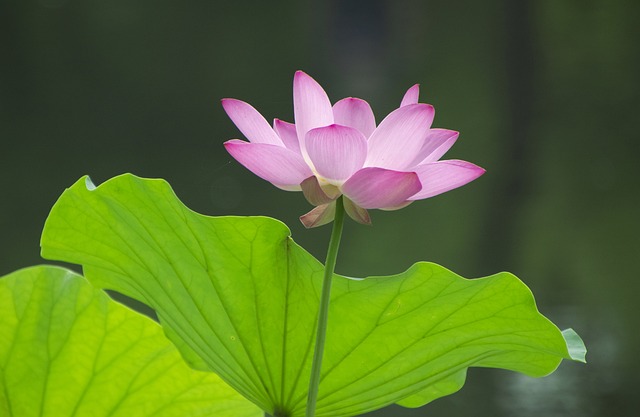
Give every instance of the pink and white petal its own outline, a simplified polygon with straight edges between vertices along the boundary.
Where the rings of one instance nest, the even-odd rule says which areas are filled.
[[[419,100],[419,84],[415,84],[407,90],[407,91],[403,97],[400,107],[401,107],[412,104],[417,104]]]
[[[350,127],[333,124],[329,126],[313,129],[308,132],[305,140],[307,153],[318,174],[328,180],[343,181],[347,179],[362,167],[367,156],[367,140],[361,132]]]
[[[359,130],[367,139],[376,128],[375,116],[370,106],[365,100],[350,97],[341,100],[334,104],[333,108],[334,122],[338,124],[351,127]]]
[[[426,155],[422,163],[433,162],[438,160],[452,147],[459,137],[459,132],[446,129],[431,129],[424,146],[423,151]]]
[[[393,211],[401,209],[406,207],[412,203],[414,202],[409,200],[400,204],[390,207],[384,207],[380,208],[380,210],[387,211]]]
[[[283,146],[283,142],[262,115],[257,110],[247,103],[240,100],[227,98],[222,100],[222,106],[227,114],[238,128],[251,143],[262,143]]]
[[[446,129],[439,129],[430,129],[423,143],[422,147],[413,163],[414,166],[429,162],[433,162],[439,160],[453,145],[459,137],[459,132]]]
[[[403,203],[421,190],[421,184],[417,174],[414,172],[402,172],[389,170],[381,168],[363,168],[346,181],[342,187],[342,193],[359,206],[366,209],[374,209],[384,207],[393,207]]]
[[[300,191],[300,183],[313,174],[300,155],[282,146],[258,143],[250,143],[235,139],[224,143],[226,150],[240,163],[256,175],[265,180],[282,189],[290,191]]]
[[[300,220],[306,228],[312,228],[316,227],[321,226],[330,222],[334,219],[335,215],[336,204],[335,201],[330,203],[319,206],[316,207],[306,214],[302,216],[300,216]]]
[[[309,203],[315,206],[323,205],[335,200],[341,193],[337,189],[337,187],[333,187],[337,192],[327,194],[320,184],[315,176],[311,176],[303,181],[300,186],[305,197]]]
[[[301,71],[297,71],[294,76],[293,95],[295,123],[298,138],[300,138],[300,145],[303,155],[305,154],[304,139],[308,131],[315,128],[326,126],[334,123],[333,112],[328,96],[321,86],[312,78]]]
[[[287,148],[300,154],[300,146],[297,134],[295,125],[293,123],[289,123],[276,118],[273,123],[274,130]]]
[[[424,140],[427,135],[434,117],[434,107],[427,104],[412,104],[396,109],[385,118],[371,135],[368,141],[369,151],[365,166],[385,168],[393,170],[404,170],[414,162],[423,145]]]
[[[345,197],[343,201],[345,211],[349,216],[351,218],[355,221],[361,224],[367,225],[371,225],[371,219],[369,214],[367,210],[353,203],[350,199]]]
[[[422,184],[422,190],[416,194],[409,198],[409,200],[418,200],[428,198],[462,186],[476,179],[486,172],[484,169],[472,163],[460,160],[445,160],[427,163],[417,166],[414,170],[419,177]]]

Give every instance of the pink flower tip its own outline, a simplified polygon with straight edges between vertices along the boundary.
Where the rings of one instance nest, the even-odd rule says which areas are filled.
[[[301,70],[297,70],[294,75],[294,79],[302,77],[309,78],[313,78],[310,76],[305,72]]]

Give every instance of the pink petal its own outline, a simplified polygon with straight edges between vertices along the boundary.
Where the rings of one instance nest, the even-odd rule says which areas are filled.
[[[414,163],[416,165],[439,160],[453,145],[458,138],[460,132],[444,129],[430,129],[427,134],[427,136],[423,143],[422,147],[418,154]]]
[[[484,169],[472,163],[460,160],[446,160],[442,161],[431,162],[418,166],[414,169],[419,177],[422,184],[422,190],[408,199],[412,200],[417,200],[429,198],[464,185],[474,180],[486,172]]]
[[[366,101],[356,98],[345,98],[334,104],[333,109],[334,120],[336,124],[352,127],[359,130],[367,139],[376,128],[375,118],[372,110],[370,106]]]
[[[310,169],[301,156],[290,150],[281,146],[257,143],[249,143],[239,140],[232,140],[224,143],[225,148],[234,158],[253,173],[280,188],[291,191],[296,191],[300,190],[300,183],[313,174]]]
[[[300,147],[296,131],[296,128],[294,124],[283,121],[279,119],[274,119],[274,124],[273,122],[274,129],[284,144],[287,148],[300,154]]]
[[[329,126],[313,129],[307,133],[305,140],[307,152],[318,174],[329,180],[341,181],[345,180],[362,167],[367,155],[367,141],[363,134],[353,128],[334,124]]]
[[[262,143],[282,146],[283,143],[278,136],[265,119],[257,110],[247,103],[236,99],[223,99],[222,102],[223,107],[227,114],[238,128],[251,143]]]
[[[415,84],[407,90],[407,91],[402,99],[400,107],[407,106],[405,105],[417,104],[419,99],[419,84]]]
[[[412,203],[414,202],[408,200],[400,204],[390,207],[384,207],[380,208],[380,210],[389,211],[393,211],[401,209],[406,207]]]
[[[300,144],[303,156],[305,152],[304,138],[309,130],[320,127],[327,126],[334,123],[332,107],[328,97],[324,90],[315,80],[305,73],[301,71],[296,71],[294,78],[293,93],[295,124],[298,138],[300,138]]]
[[[342,187],[343,194],[359,206],[366,209],[372,209],[386,207],[393,207],[402,204],[412,196],[420,191],[421,187],[420,181],[417,174],[413,172],[403,172],[395,171],[379,168],[363,168],[354,174]]]
[[[434,110],[432,106],[427,104],[411,104],[397,109],[388,115],[380,124],[368,140],[369,150],[365,166],[385,168],[395,170],[403,170],[410,166],[415,160],[422,147],[424,140],[427,135],[434,117]]]
[[[332,202],[327,204],[316,207],[306,214],[300,217],[301,221],[306,228],[311,228],[321,226],[330,222],[334,219],[335,215],[336,202]]]

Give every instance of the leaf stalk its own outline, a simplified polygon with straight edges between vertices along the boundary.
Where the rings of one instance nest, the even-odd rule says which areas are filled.
[[[326,333],[328,322],[328,313],[332,280],[333,276],[343,229],[344,217],[344,209],[343,198],[341,195],[336,201],[336,209],[332,232],[326,258],[321,298],[318,312],[317,329],[315,347],[310,379],[306,412],[306,417],[314,417],[318,395],[318,391],[321,373],[321,368],[326,338]]]

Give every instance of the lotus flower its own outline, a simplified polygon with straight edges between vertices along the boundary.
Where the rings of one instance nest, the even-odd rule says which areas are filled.
[[[371,108],[366,101],[351,97],[343,99],[332,105],[325,91],[313,78],[300,70],[294,75],[293,92],[295,125],[275,118],[272,127],[261,114],[249,104],[235,99],[223,99],[222,104],[229,117],[250,142],[236,139],[225,142],[225,148],[239,162],[255,174],[283,190],[302,191],[309,202],[316,207],[300,219],[306,227],[315,227],[332,221],[335,211],[335,200],[342,195],[345,210],[350,217],[361,223],[368,224],[370,219],[367,209],[395,210],[406,206],[414,201],[431,197],[461,186],[477,178],[486,171],[470,162],[458,160],[439,160],[458,138],[459,132],[445,129],[431,129],[435,109],[431,105],[418,103],[419,85],[413,85],[405,94],[399,108],[393,111],[377,125]]]

